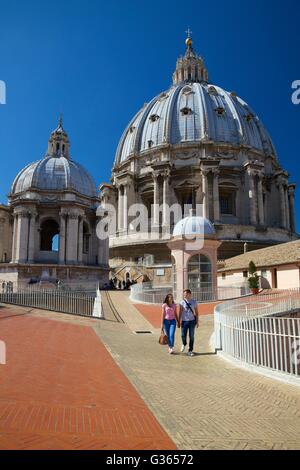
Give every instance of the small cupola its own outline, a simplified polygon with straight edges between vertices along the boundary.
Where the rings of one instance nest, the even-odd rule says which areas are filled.
[[[63,127],[62,116],[61,114],[59,118],[58,126],[51,134],[48,144],[48,149],[47,156],[61,157],[70,158],[70,144],[68,136]]]

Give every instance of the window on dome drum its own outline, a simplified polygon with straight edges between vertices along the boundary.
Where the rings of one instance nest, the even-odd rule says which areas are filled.
[[[151,148],[153,144],[153,141],[152,140],[148,140],[148,148]]]
[[[206,256],[202,254],[198,254],[191,257],[188,262],[188,288],[192,290],[193,295],[197,294],[200,291],[204,289],[208,291],[208,295],[212,293],[212,267],[210,259]]]
[[[226,215],[230,215],[235,216],[236,214],[236,193],[234,189],[229,189],[225,188],[227,189],[220,189],[220,208],[221,214]]]
[[[56,151],[60,150],[59,149],[59,143],[57,143],[56,146]]]
[[[196,208],[196,194],[195,190],[191,189],[190,191],[181,195],[181,201],[182,217],[185,217],[189,215],[189,211],[191,208],[194,209]]]
[[[43,251],[58,251],[59,247],[59,227],[58,223],[54,220],[52,219],[48,219],[42,223],[40,230],[40,250]]]

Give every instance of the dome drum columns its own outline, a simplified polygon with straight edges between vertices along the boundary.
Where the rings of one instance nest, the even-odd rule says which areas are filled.
[[[13,216],[14,221],[13,224],[12,255],[11,263],[33,263],[34,261],[35,238],[36,226],[36,221],[37,213],[34,211],[29,211],[25,210],[14,211]]]
[[[169,189],[170,181],[170,172],[171,171],[167,170],[163,173],[163,204],[162,221],[163,233],[169,233],[170,231],[170,219],[168,215],[169,213],[168,209],[170,205]]]
[[[290,228],[292,232],[295,232],[295,189],[296,185],[295,184],[292,184],[288,185],[288,196],[290,215]]]
[[[159,175],[156,171],[153,174],[153,182],[154,186],[153,193],[153,227],[155,231],[157,231],[159,226],[159,181],[158,179]]]
[[[35,259],[35,253],[36,233],[36,223],[38,216],[37,212],[31,212],[30,216],[29,233],[28,238],[29,236],[28,253],[28,263],[34,263]]]
[[[71,210],[73,211],[62,210],[60,213],[60,232],[59,255],[59,264],[77,265],[83,264],[83,232],[84,212]]]
[[[128,232],[128,210],[129,206],[128,201],[129,197],[129,186],[127,181],[123,183],[119,183],[117,187],[118,193],[118,201],[117,205],[118,209],[117,220],[117,231],[119,235],[126,235]]]
[[[248,178],[248,182],[250,207],[250,221],[251,225],[256,226],[265,226],[265,217],[264,202],[263,189],[264,169],[264,165],[259,162],[246,162],[244,165]]]
[[[28,258],[28,240],[29,218],[29,213],[24,210],[20,210],[22,211],[17,212],[16,217],[17,215],[16,235],[15,258],[15,263],[23,263],[27,262]]]
[[[219,177],[220,173],[219,164],[221,162],[216,162],[217,164],[212,167],[204,166],[201,167],[202,181],[202,191],[203,197],[202,201],[203,207],[203,217],[213,220],[217,225],[221,222],[220,215],[219,187]],[[208,176],[210,173],[212,176],[212,193],[213,199],[212,204],[213,214],[210,213],[209,200],[209,185]]]
[[[277,176],[277,182],[276,180],[277,187],[279,194],[279,199],[281,219],[280,221],[282,229],[287,229],[294,233],[295,229],[295,202],[294,200],[295,184],[288,184],[288,174],[285,172],[280,172]]]
[[[79,214],[75,212],[68,213],[67,235],[66,254],[66,264],[78,264],[78,234],[79,218]]]
[[[170,180],[170,168],[158,170],[153,169],[152,177],[153,181],[153,204],[151,218],[152,216],[152,229],[154,233],[158,233],[161,225],[162,234],[169,233],[170,227],[169,213],[170,199],[170,190],[169,186]],[[160,210],[162,210],[162,219],[160,223]],[[160,195],[162,195],[162,201],[160,196]]]
[[[67,213],[63,211],[61,211],[59,215],[60,217],[60,235],[59,254],[59,264],[65,264],[66,260],[66,225]]]
[[[106,266],[104,261],[109,259],[109,238],[108,236],[104,239],[99,239],[98,242],[97,256],[98,260],[98,265],[101,266]],[[107,213],[105,210],[105,206],[102,215],[98,215],[97,219],[97,223],[100,223],[101,219],[107,215]],[[108,227],[107,225],[107,229],[108,231]]]

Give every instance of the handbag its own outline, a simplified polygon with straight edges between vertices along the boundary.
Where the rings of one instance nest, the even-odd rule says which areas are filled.
[[[162,328],[161,333],[159,339],[159,344],[162,345],[167,345],[168,343],[168,338],[163,329]]]

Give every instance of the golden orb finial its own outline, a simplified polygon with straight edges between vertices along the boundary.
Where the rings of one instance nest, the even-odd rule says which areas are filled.
[[[191,36],[192,32],[189,27],[187,31],[186,30],[187,36],[187,37],[185,41],[187,47],[192,47],[193,42]]]

